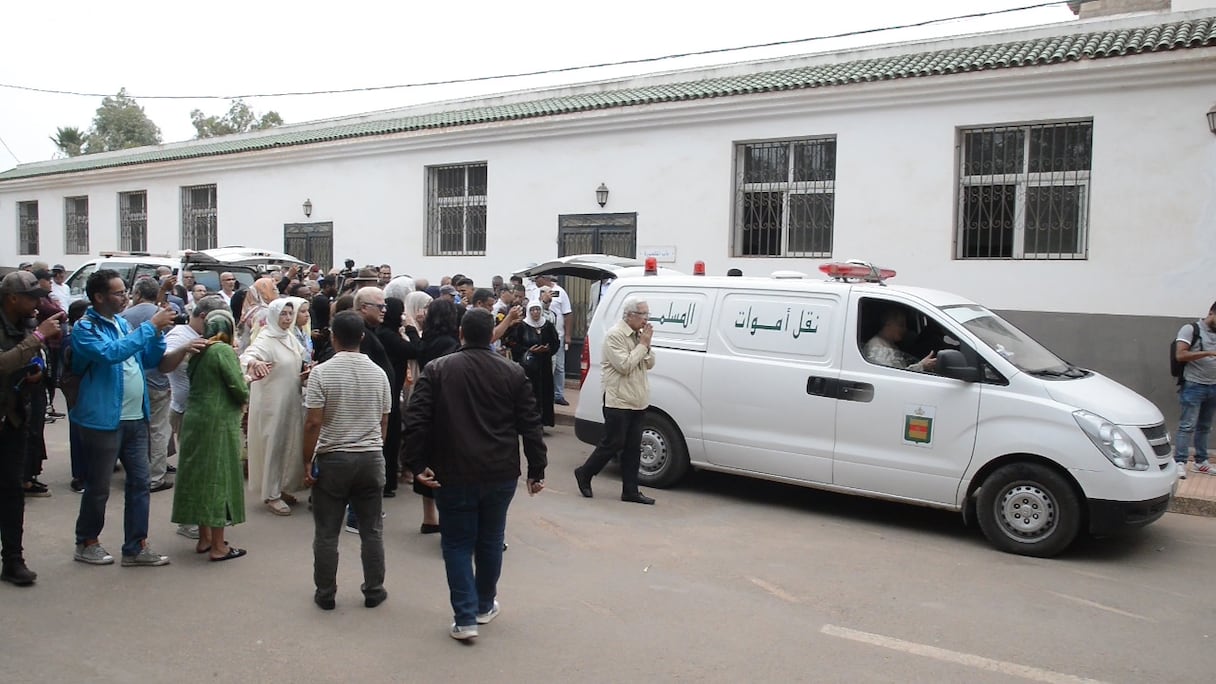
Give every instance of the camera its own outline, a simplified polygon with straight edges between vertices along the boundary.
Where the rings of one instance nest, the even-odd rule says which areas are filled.
[[[173,321],[175,326],[181,325],[185,325],[189,324],[190,316],[184,312],[180,312],[175,314]]]
[[[345,269],[348,271],[353,271],[355,266],[355,260],[351,259],[344,260]]]

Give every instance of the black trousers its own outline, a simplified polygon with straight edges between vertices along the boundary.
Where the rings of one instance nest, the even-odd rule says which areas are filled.
[[[27,435],[25,428],[16,429],[5,423],[0,429],[0,560],[6,563],[23,559],[23,538],[24,498],[23,484],[24,478]]]
[[[605,420],[603,438],[581,467],[581,471],[590,477],[596,476],[613,457],[619,456],[622,478],[622,497],[639,493],[640,444],[642,431],[642,421],[645,411],[604,407],[603,412]]]
[[[43,472],[43,462],[47,457],[45,438],[45,420],[48,403],[48,396],[42,387],[38,387],[30,392],[30,399],[26,429],[26,437],[23,480],[29,482]]]
[[[395,492],[398,488],[398,479],[400,459],[400,451],[402,436],[401,409],[399,408],[390,412],[388,417],[385,437],[383,441],[382,452],[385,464],[385,479],[384,492]]]

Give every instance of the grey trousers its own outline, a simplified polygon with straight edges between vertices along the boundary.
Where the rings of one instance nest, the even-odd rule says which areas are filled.
[[[169,389],[161,390],[148,388],[148,392],[150,408],[149,427],[150,464],[149,485],[158,485],[163,481],[167,473],[169,446],[172,434],[170,419],[171,410],[170,405],[171,393]]]
[[[362,452],[331,452],[317,455],[320,475],[312,490],[314,524],[314,580],[317,599],[332,599],[336,593],[336,577],[339,557],[338,546],[348,500],[360,522],[359,529],[364,580],[361,589],[366,597],[381,597],[385,592],[383,585],[385,569],[381,511],[385,475],[384,460],[381,450]]]

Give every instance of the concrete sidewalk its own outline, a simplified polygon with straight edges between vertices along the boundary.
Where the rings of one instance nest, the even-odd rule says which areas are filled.
[[[1175,499],[1171,502],[1170,511],[1181,513],[1211,517],[1216,517],[1216,476],[1188,472],[1188,478],[1180,481]],[[570,406],[555,405],[555,420],[557,424],[573,426],[575,410],[579,400],[579,390],[568,382],[564,394]]]

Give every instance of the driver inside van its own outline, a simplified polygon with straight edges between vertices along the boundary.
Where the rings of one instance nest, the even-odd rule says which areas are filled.
[[[878,365],[917,372],[933,372],[938,364],[933,351],[918,362],[915,357],[901,350],[899,346],[906,336],[908,327],[906,312],[899,308],[889,308],[882,313],[882,328],[864,344],[862,351],[864,358],[869,362]]]

